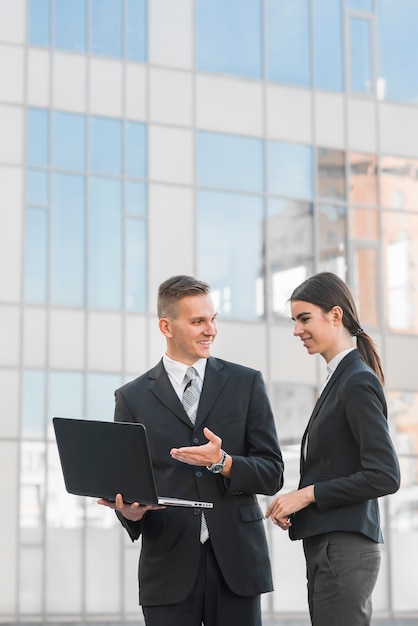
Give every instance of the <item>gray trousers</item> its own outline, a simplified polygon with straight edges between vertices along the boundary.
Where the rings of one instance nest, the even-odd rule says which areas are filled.
[[[347,532],[331,532],[307,538],[303,540],[307,569],[308,602],[312,626],[371,626],[372,602],[371,597],[379,572],[381,555],[379,544],[359,533]]]

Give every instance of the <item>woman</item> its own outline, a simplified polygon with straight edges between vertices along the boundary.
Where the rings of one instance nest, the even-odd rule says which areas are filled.
[[[377,498],[397,491],[400,484],[400,472],[396,454],[388,431],[386,403],[382,387],[384,379],[381,363],[373,342],[361,327],[352,296],[346,284],[333,273],[323,272],[310,277],[294,290],[290,298],[292,317],[295,323],[294,335],[300,338],[309,354],[319,353],[327,363],[328,376],[315,406],[302,440],[301,453],[301,476],[298,490],[277,497],[269,506],[265,515],[284,530],[288,530],[291,540],[302,539],[307,566],[308,598],[312,626],[370,626],[372,610],[371,596],[376,582],[380,565],[379,543],[383,543]]]

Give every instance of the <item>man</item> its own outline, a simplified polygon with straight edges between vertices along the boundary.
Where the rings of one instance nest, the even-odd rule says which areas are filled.
[[[273,495],[281,488],[283,481],[283,464],[272,413],[261,374],[255,370],[211,357],[211,348],[217,333],[216,314],[208,285],[189,276],[174,276],[159,287],[158,300],[159,329],[166,339],[166,353],[156,367],[116,391],[115,421],[141,422],[146,426],[158,489],[160,495],[213,502],[214,508],[204,510],[193,508],[146,506],[140,503],[124,504],[121,494],[117,495],[115,503],[99,500],[100,504],[113,507],[132,540],[142,538],[139,568],[139,599],[148,626],[261,626],[260,594],[272,590],[272,579],[262,513],[255,494]],[[198,392],[190,402],[191,386]]]

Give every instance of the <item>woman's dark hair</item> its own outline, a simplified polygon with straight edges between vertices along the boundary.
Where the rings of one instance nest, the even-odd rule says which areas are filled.
[[[347,329],[357,340],[357,347],[364,362],[375,372],[382,384],[384,384],[384,375],[381,362],[374,343],[370,336],[364,332],[359,321],[357,312],[353,297],[346,283],[335,274],[330,272],[322,272],[312,276],[295,288],[290,297],[290,301],[302,301],[309,302],[319,307],[327,313],[335,306],[339,306],[343,312],[343,324]]]

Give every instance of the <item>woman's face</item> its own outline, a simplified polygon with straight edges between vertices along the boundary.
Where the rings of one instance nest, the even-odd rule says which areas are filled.
[[[309,354],[321,354],[325,359],[328,362],[344,348],[341,344],[343,326],[342,325],[342,312],[340,307],[334,307],[331,311],[326,313],[318,306],[307,302],[295,300],[291,302],[291,310],[292,318],[295,322],[294,331],[294,335],[300,338]],[[342,337],[346,338],[345,331]]]

